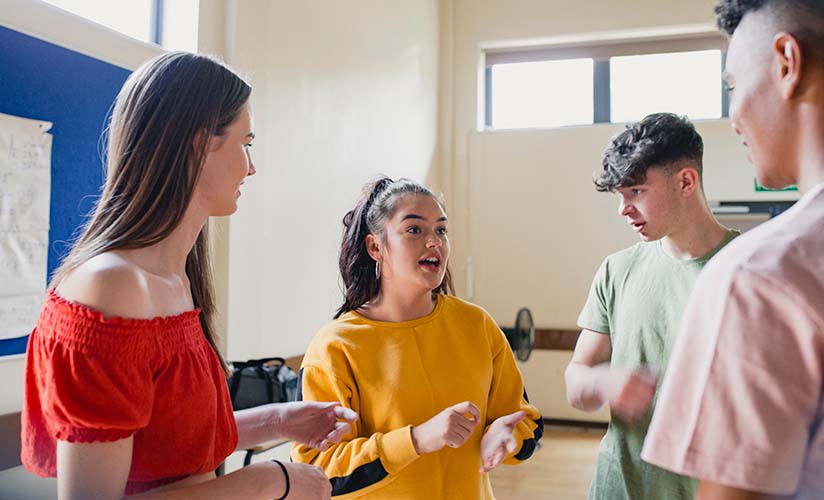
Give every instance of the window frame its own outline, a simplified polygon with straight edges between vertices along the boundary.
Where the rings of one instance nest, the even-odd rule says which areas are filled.
[[[152,0],[152,9],[150,21],[150,26],[151,38],[150,42],[162,47],[163,18],[164,0]]]
[[[483,125],[485,130],[508,130],[492,127],[492,94],[493,90],[492,67],[497,64],[588,58],[593,59],[593,124],[618,123],[611,121],[610,57],[663,54],[709,50],[721,50],[722,75],[726,61],[727,40],[715,30],[668,36],[641,36],[626,38],[619,37],[606,41],[601,39],[575,40],[522,47],[490,47],[481,49],[484,71]],[[721,85],[721,118],[729,118],[729,93],[722,81]]]

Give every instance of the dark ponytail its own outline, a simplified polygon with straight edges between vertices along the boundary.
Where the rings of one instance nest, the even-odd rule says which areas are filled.
[[[346,213],[343,219],[344,230],[339,259],[339,266],[344,288],[344,301],[333,318],[337,318],[346,312],[355,310],[377,297],[380,291],[380,281],[376,272],[376,261],[367,253],[366,236],[371,234],[382,237],[386,221],[394,215],[398,202],[404,194],[422,194],[430,196],[443,206],[442,201],[429,189],[413,181],[406,179],[395,181],[388,177],[383,176],[366,185],[355,207]],[[451,274],[447,265],[445,276],[439,287],[433,290],[433,294],[444,294],[453,293]]]

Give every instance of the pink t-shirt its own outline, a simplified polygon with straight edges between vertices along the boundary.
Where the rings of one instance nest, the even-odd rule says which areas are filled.
[[[682,474],[743,489],[798,499],[824,499],[824,442],[822,394],[824,371],[824,183],[812,189],[790,210],[733,241],[709,263],[697,281],[686,310],[642,454],[644,461]]]

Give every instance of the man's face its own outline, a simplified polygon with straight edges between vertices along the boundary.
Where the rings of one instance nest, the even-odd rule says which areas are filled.
[[[644,241],[654,241],[667,236],[676,230],[682,218],[682,212],[685,208],[679,187],[678,174],[661,168],[651,168],[647,171],[645,183],[637,185],[619,188],[616,193],[620,195],[619,213],[640,237]]]
[[[762,12],[757,11],[745,15],[730,41],[727,56],[725,78],[730,91],[730,118],[734,129],[748,150],[750,161],[754,164],[759,182],[766,187],[778,188],[795,183],[792,173],[794,159],[785,140],[793,135],[792,120],[787,120],[786,103],[779,91],[780,68],[772,47],[774,29]]]

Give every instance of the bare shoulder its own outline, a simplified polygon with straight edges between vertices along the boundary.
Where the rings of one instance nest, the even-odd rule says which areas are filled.
[[[149,316],[151,303],[146,277],[140,268],[116,252],[106,252],[90,259],[73,270],[58,286],[56,292],[67,300],[81,304],[100,312],[107,317],[117,316],[127,318],[144,318]]]

